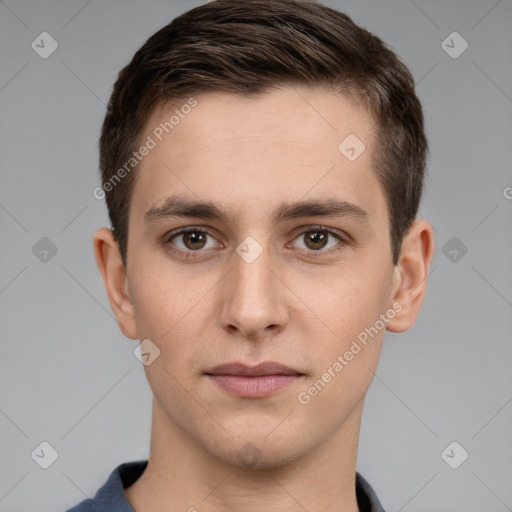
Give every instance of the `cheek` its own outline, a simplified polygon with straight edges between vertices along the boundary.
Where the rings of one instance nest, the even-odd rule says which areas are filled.
[[[134,307],[137,326],[139,330],[140,335],[149,338],[160,339],[172,326],[174,317],[176,316],[176,300],[168,290],[164,290],[161,282],[153,281],[141,278],[142,285],[137,287]]]
[[[318,385],[322,390],[322,397],[316,400],[318,407],[342,400],[355,405],[363,396],[370,383],[377,366],[385,330],[385,325],[379,316],[387,310],[390,290],[390,280],[382,267],[344,271],[332,275],[330,279],[323,281],[325,293],[304,297],[304,303],[312,305],[311,309],[318,313],[319,317],[328,328],[321,326],[324,335],[317,337],[315,355],[316,362],[314,380],[320,379]],[[323,391],[324,384],[327,389]]]
[[[184,288],[178,276],[169,276],[163,267],[150,260],[142,261],[142,258],[133,258],[133,268],[137,270],[131,274],[129,289],[133,300],[135,319],[140,337],[152,339],[160,347],[161,341],[178,320],[180,316],[180,303],[184,303],[182,299]]]
[[[337,428],[363,399],[372,379],[377,367],[386,325],[379,322],[385,295],[381,289],[359,279],[353,281],[347,280],[337,283],[337,292],[332,294],[331,300],[324,302],[325,323],[335,332],[316,340],[315,361],[315,370],[305,387],[301,389],[302,395],[297,397],[299,402],[309,408],[308,414],[320,417],[329,413],[329,418],[323,427],[327,430]]]
[[[381,313],[380,304],[374,297],[370,300],[363,297],[353,296],[349,299],[334,301],[330,304],[329,326],[335,331],[335,335],[331,335],[318,345],[318,377],[324,376],[323,380],[334,383],[332,391],[336,394],[337,383],[344,382],[345,389],[337,389],[345,395],[354,391],[357,395],[361,389],[365,389],[371,378],[371,370],[375,370],[379,357],[386,325],[378,319]]]
[[[382,268],[376,269],[366,268],[362,264],[356,268],[340,268],[338,272],[333,272],[319,280],[308,278],[302,280],[297,294],[324,322],[330,329],[325,331],[330,335],[342,340],[356,336],[360,331],[374,323],[379,316],[387,307],[390,292],[391,280],[384,272]],[[311,287],[312,283],[316,284],[315,288]]]
[[[205,297],[205,293],[212,285],[206,285],[204,280],[194,280],[172,269],[167,265],[159,265],[154,263],[140,268],[147,269],[137,275],[133,282],[134,312],[140,339],[150,339],[160,350],[157,366],[164,366],[172,375],[180,373],[185,367],[193,372],[198,363],[196,354],[201,354],[204,349],[201,345],[205,338],[205,327],[206,317],[210,315],[207,310],[209,297]]]

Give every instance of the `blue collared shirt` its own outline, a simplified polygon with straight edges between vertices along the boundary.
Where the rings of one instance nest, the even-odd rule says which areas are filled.
[[[141,475],[147,465],[148,460],[140,460],[121,464],[113,470],[105,484],[98,490],[94,498],[84,500],[65,512],[135,512],[126,497],[124,490],[135,482]],[[360,474],[356,472],[356,496],[360,512],[384,512],[384,511],[374,491],[370,485]]]

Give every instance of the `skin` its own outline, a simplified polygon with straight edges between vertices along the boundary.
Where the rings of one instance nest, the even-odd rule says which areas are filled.
[[[286,86],[260,97],[247,99],[219,92],[197,95],[198,104],[140,163],[130,208],[127,265],[125,269],[110,229],[101,228],[94,235],[95,256],[122,333],[133,339],[149,339],[160,349],[160,356],[144,369],[154,395],[150,457],[146,471],[125,493],[136,512],[159,510],[213,512],[358,511],[355,492],[356,455],[364,398],[376,370],[385,330],[401,332],[413,326],[423,301],[434,247],[432,226],[424,220],[415,220],[403,243],[398,264],[393,266],[389,232],[389,218],[384,193],[369,164],[373,148],[374,120],[345,97],[322,90]],[[236,361],[254,365],[264,361],[276,361],[304,373],[299,381],[266,398],[239,398],[228,394],[203,374],[214,365]],[[274,225],[269,217],[281,202],[333,198],[350,202],[368,213],[368,218],[315,216],[289,219]],[[298,402],[298,394],[313,385],[362,332],[396,303],[402,308],[332,380],[306,404]],[[192,200],[212,201],[226,213],[228,219],[168,218],[145,224],[144,213],[175,193]],[[337,148],[348,134],[355,134],[367,147],[355,161],[349,161]],[[203,248],[194,250],[194,242],[180,235],[169,241],[169,234],[186,226],[210,230]],[[249,264],[235,250],[247,236],[253,237],[264,251]],[[168,104],[154,110],[141,141],[170,116],[178,104]],[[330,235],[324,245],[310,241],[316,224],[346,237],[345,243]],[[240,449],[253,455],[252,466],[240,457]],[[172,242],[181,255],[169,252]],[[197,257],[184,258],[186,250]]]

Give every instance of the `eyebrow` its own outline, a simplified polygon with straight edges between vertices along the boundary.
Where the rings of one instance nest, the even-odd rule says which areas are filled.
[[[346,217],[355,219],[369,225],[370,218],[369,214],[358,206],[349,202],[335,198],[322,199],[284,203],[275,208],[270,218],[272,224],[276,225],[283,221],[306,217],[321,216],[331,218],[337,218]],[[188,199],[179,195],[174,195],[167,198],[161,206],[149,208],[144,215],[144,222],[147,227],[152,223],[172,218],[196,218],[214,220],[226,222],[229,218],[228,214],[213,202]]]

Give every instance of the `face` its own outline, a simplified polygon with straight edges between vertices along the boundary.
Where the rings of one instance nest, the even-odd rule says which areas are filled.
[[[239,466],[251,464],[265,469],[294,460],[356,425],[378,359],[387,322],[398,310],[394,298],[397,283],[392,260],[387,206],[384,194],[370,164],[373,147],[373,119],[345,98],[322,90],[286,87],[253,100],[217,93],[197,95],[193,108],[180,108],[186,101],[154,110],[142,139],[155,142],[139,166],[130,208],[126,283],[133,312],[119,319],[123,331],[131,337],[151,340],[151,350],[161,352],[145,369],[155,399],[154,408],[160,425],[192,441],[210,456]],[[179,121],[167,133],[160,127],[179,109]]]

